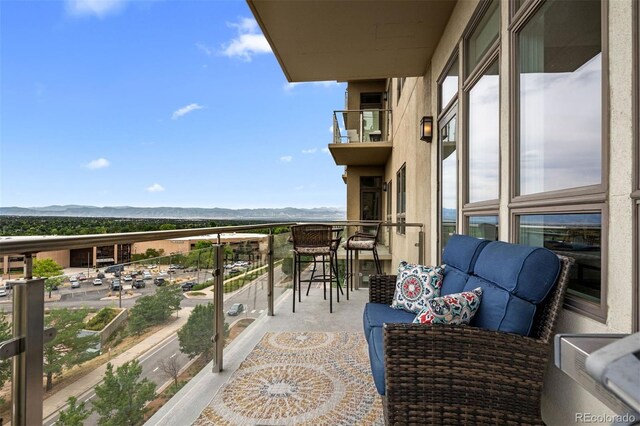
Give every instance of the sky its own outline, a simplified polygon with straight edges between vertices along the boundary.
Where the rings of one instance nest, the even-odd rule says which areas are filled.
[[[0,207],[26,207],[69,204],[104,206],[156,206],[240,208],[317,207],[324,206],[345,208],[345,186],[341,178],[343,168],[335,165],[326,145],[331,141],[332,110],[343,109],[346,84],[333,82],[289,84],[244,0],[0,0]]]

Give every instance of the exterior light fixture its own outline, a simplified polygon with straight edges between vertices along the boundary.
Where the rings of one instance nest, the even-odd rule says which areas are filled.
[[[382,185],[382,191],[385,192],[387,191],[387,182],[383,182]]]
[[[433,131],[433,116],[423,116],[420,122],[420,139],[429,143],[433,142],[432,141]]]

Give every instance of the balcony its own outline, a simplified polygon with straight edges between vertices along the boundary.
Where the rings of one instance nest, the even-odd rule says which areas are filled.
[[[333,112],[333,142],[328,147],[337,165],[352,166],[367,166],[384,165],[392,152],[391,120],[392,116],[391,110],[375,109],[368,110],[342,110]]]
[[[25,255],[24,279],[13,282],[11,301],[13,335],[16,337],[0,345],[0,358],[14,360],[11,424],[55,424],[61,410],[68,409],[68,397],[76,397],[90,405],[98,397],[95,389],[100,384],[109,361],[115,367],[136,359],[142,367],[142,376],[155,384],[157,393],[166,395],[173,381],[163,374],[163,360],[176,359],[181,379],[188,382],[179,390],[149,404],[156,409],[168,398],[168,402],[145,420],[148,424],[198,424],[245,420],[256,424],[325,419],[327,422],[338,414],[347,423],[382,423],[382,404],[373,386],[361,325],[363,304],[368,301],[367,277],[373,263],[370,254],[361,254],[356,266],[356,279],[348,301],[346,287],[336,301],[338,289],[333,287],[333,313],[329,313],[329,302],[324,300],[322,286],[312,285],[308,297],[303,283],[301,301],[292,314],[291,272],[285,268],[290,257],[289,232],[274,234],[275,229],[281,231],[294,223],[261,224],[260,225],[65,237],[6,238],[0,242],[0,255]],[[134,306],[139,295],[152,296],[161,290],[148,280],[146,287],[128,292],[109,291],[92,285],[93,271],[83,270],[89,275],[79,290],[65,284],[49,299],[44,291],[44,279],[31,278],[34,253],[92,246],[210,236],[214,244],[210,248],[194,249],[187,253],[172,253],[158,258],[139,260],[123,265],[123,276],[136,273],[165,275],[165,287],[192,281],[206,288],[185,294],[179,312],[141,334],[138,340],[125,347],[103,348],[101,354],[86,362],[93,364],[82,370],[83,364],[67,368],[77,375],[68,383],[54,376],[54,390],[42,393],[44,345],[56,336],[56,330],[43,328],[53,307],[71,307],[100,299],[117,307],[119,302],[124,309]],[[201,355],[191,359],[181,352],[175,332],[186,324],[195,307],[211,302],[215,311],[210,337],[214,343],[208,363]],[[265,369],[282,368],[283,356],[276,351],[278,346],[299,342],[300,346],[289,353],[295,359],[308,360],[305,369],[297,365],[285,374],[293,382],[264,383],[272,398],[254,398],[244,391],[233,392],[241,384],[263,383]],[[215,235],[250,232],[253,237],[260,231],[267,234],[250,251],[236,253],[233,260]],[[411,261],[424,262],[424,237],[421,224],[404,224],[407,229],[408,252],[404,254]],[[388,262],[392,259],[388,245],[396,224],[384,223],[379,249],[381,261]],[[343,240],[365,222],[330,222],[334,228],[342,228]],[[281,406],[285,396],[295,390],[302,393],[297,405]],[[319,374],[336,363],[345,363],[335,374]],[[317,365],[329,353],[337,355],[325,366]],[[100,420],[95,412],[83,424],[92,425]],[[245,306],[237,315],[229,312],[233,304]],[[343,261],[345,254],[341,249],[337,258]],[[356,408],[353,400],[365,401]],[[247,256],[245,261],[238,261],[238,255]],[[105,284],[112,278],[106,271]],[[309,367],[318,374],[309,376]],[[322,351],[312,350],[316,343]]]

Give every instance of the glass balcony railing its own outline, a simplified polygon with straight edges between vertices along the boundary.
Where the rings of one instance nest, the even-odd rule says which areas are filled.
[[[333,112],[333,144],[346,143],[391,141],[391,132],[392,126],[391,119],[392,115],[391,110],[379,109],[370,109],[366,110],[342,110]]]
[[[190,386],[206,371],[208,376],[220,377],[226,346],[251,339],[240,336],[257,327],[270,327],[268,319],[277,311],[282,325],[272,325],[280,330],[291,324],[312,331],[314,326],[301,316],[292,319],[286,300],[291,300],[292,274],[292,247],[289,229],[293,222],[232,227],[81,236],[5,238],[0,243],[0,255],[25,256],[24,270],[21,279],[6,280],[3,321],[7,334],[0,339],[0,371],[9,376],[2,389],[2,422],[16,424],[65,424],[60,417],[66,414],[87,411],[83,425],[99,424],[102,418],[115,415],[104,406],[118,401],[110,396],[114,377],[132,375],[153,390],[137,411],[141,418],[132,423],[144,422],[184,387]],[[64,275],[45,279],[33,278],[33,258],[39,252],[176,239],[209,236],[186,252],[133,253],[129,263],[71,268]],[[408,241],[407,252],[412,261],[423,261],[424,239],[421,224],[403,224],[415,232]],[[355,288],[366,285],[368,273],[376,273],[372,257],[363,253],[358,261]],[[362,222],[331,222],[344,242],[349,235],[370,225]],[[383,263],[392,259],[387,239],[388,229],[395,233],[395,224],[385,223],[380,234],[379,254]],[[342,248],[338,252],[340,280],[345,280],[345,253]],[[224,234],[232,232],[236,241],[225,244]],[[363,293],[351,296],[360,304]],[[311,309],[311,304],[305,301],[303,309]]]

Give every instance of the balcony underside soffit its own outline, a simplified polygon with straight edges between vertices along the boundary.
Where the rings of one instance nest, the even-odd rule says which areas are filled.
[[[246,0],[274,52],[288,80],[292,82],[333,80],[342,81],[382,78],[419,76],[423,75],[448,21],[455,4],[455,0],[388,1],[372,0],[353,1],[347,0]]]

